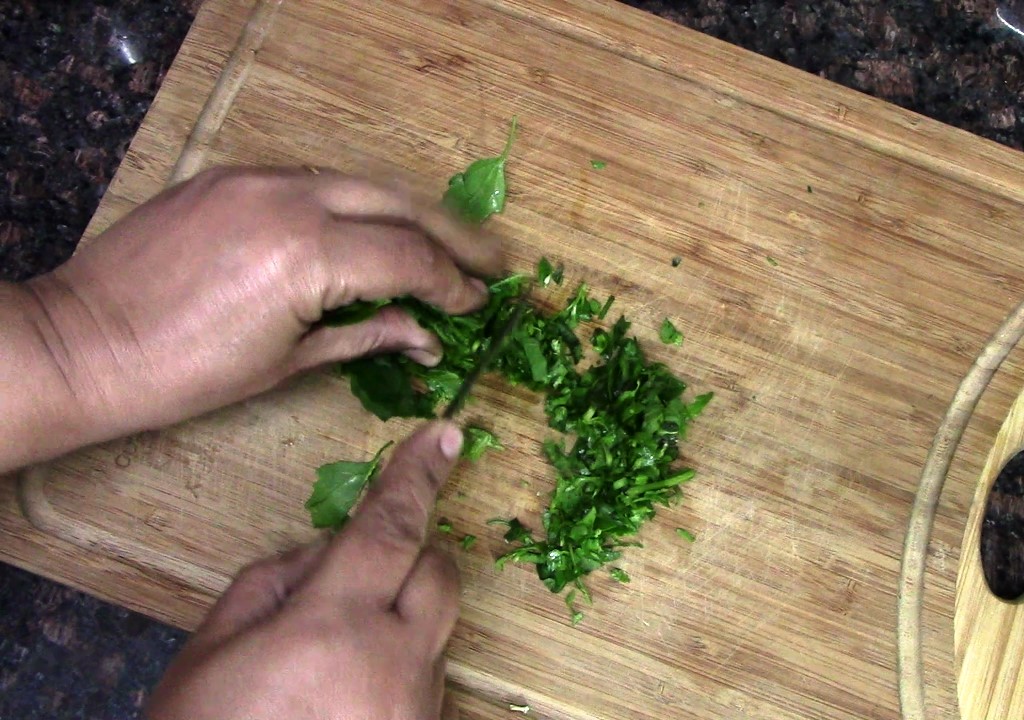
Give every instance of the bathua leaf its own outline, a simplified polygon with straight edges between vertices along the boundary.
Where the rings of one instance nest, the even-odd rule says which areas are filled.
[[[349,513],[367,485],[376,477],[379,471],[382,452],[394,443],[389,442],[380,448],[372,459],[366,462],[340,461],[323,465],[316,469],[317,479],[310,497],[304,505],[310,513],[313,526],[317,528],[327,528],[338,530],[348,521]]]
[[[345,364],[342,369],[349,377],[352,392],[362,403],[365,408],[373,413],[380,419],[385,421],[393,417],[415,417],[428,418],[433,417],[433,404],[427,396],[416,391],[412,384],[410,375],[405,368],[402,358],[395,356],[380,356],[356,360]]]
[[[505,166],[517,128],[517,119],[513,117],[505,147],[500,156],[475,160],[464,172],[454,175],[449,181],[449,186],[443,197],[444,205],[468,222],[479,224],[495,213],[501,213],[505,207],[506,191]]]

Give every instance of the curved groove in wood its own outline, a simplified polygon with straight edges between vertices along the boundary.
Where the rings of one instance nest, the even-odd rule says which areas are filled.
[[[203,107],[169,178],[168,185],[176,184],[196,174],[200,170],[207,151],[216,137],[238,94],[244,85],[258,53],[273,23],[274,17],[284,0],[259,0],[211,93]]]
[[[25,469],[17,476],[17,499],[22,513],[32,526],[43,532],[93,552],[100,552],[147,571],[155,571],[184,584],[214,594],[220,594],[231,581],[229,577],[186,561],[163,555],[152,555],[141,552],[128,541],[96,526],[61,514],[50,502],[46,494],[46,484],[52,475],[51,465],[44,463]]]
[[[934,438],[923,469],[907,529],[902,556],[897,606],[898,684],[901,710],[904,720],[925,720],[925,696],[922,654],[921,619],[927,551],[938,501],[952,460],[964,431],[982,394],[1002,362],[1024,336],[1024,302],[1020,302],[992,336],[962,380]]]

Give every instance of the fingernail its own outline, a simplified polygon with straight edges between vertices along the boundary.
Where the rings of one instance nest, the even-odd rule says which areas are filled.
[[[483,280],[474,277],[469,280],[469,284],[478,291],[482,294],[488,294],[489,292],[488,288],[486,284]]]
[[[451,423],[447,423],[443,429],[440,436],[440,446],[442,454],[449,460],[455,460],[459,455],[461,451],[463,443],[463,433],[459,427]]]

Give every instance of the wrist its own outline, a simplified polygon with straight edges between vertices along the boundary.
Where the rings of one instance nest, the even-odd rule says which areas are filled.
[[[88,371],[89,357],[95,355],[97,325],[82,319],[76,324],[73,294],[54,272],[19,285],[0,284],[0,327],[4,328],[0,387],[4,388],[0,402],[0,424],[6,447],[0,450],[0,471],[44,460],[116,435],[118,430],[109,423],[110,414],[103,412],[104,403],[99,387]]]

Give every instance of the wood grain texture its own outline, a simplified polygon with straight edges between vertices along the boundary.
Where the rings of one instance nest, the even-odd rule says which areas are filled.
[[[1013,405],[996,439],[980,478],[963,539],[957,583],[954,621],[956,661],[958,668],[958,693],[962,720],[997,720],[1024,716],[1024,603],[1002,601],[991,592],[985,580],[979,543],[990,490],[1003,468],[1024,446],[1024,393]]]
[[[565,607],[527,568],[492,568],[503,542],[484,520],[516,513],[534,525],[552,481],[537,446],[547,434],[537,399],[488,380],[467,415],[491,424],[509,449],[458,471],[444,492],[438,511],[481,540],[470,553],[456,553],[464,574],[463,616],[451,645],[450,675],[472,717],[502,716],[509,702],[528,703],[539,718],[897,718],[895,614],[900,553],[921,467],[957,384],[1024,291],[1023,175],[1018,154],[608,1],[487,0],[371,2],[208,0],[89,231],[94,235],[167,184],[188,145],[188,171],[222,162],[326,165],[349,171],[397,171],[416,189],[438,195],[449,175],[501,146],[509,117],[519,115],[521,132],[509,164],[510,206],[491,226],[505,236],[511,267],[529,269],[541,254],[565,262],[568,279],[586,279],[598,294],[614,293],[651,355],[717,396],[684,449],[699,473],[684,504],[660,514],[622,565],[634,579],[628,587],[595,576],[595,604],[578,630],[569,629]],[[0,485],[2,557],[190,628],[241,564],[312,536],[302,507],[316,466],[327,459],[363,457],[413,424],[379,423],[360,409],[339,379],[316,373],[281,390],[186,424],[91,448],[57,462],[23,486],[36,527],[19,514],[13,489]],[[930,718],[957,718],[952,624],[957,562],[967,514],[992,439],[1024,379],[1020,356],[1013,354],[994,377],[971,419],[937,506],[929,554],[921,624]],[[660,346],[656,328],[667,315],[687,334],[683,349]],[[696,544],[679,542],[676,526],[694,529]]]

